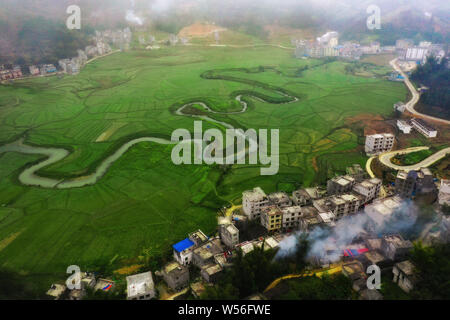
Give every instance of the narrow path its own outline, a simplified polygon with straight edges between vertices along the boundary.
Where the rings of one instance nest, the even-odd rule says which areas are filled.
[[[414,86],[410,81],[408,77],[401,69],[397,64],[397,58],[391,61],[390,62],[391,67],[392,66],[394,70],[398,72],[404,77],[405,81],[404,81],[406,85],[410,91],[412,95],[412,97],[410,101],[406,103],[406,109],[412,114],[419,117],[449,125],[450,121],[417,112],[414,108],[414,107],[420,99],[420,95],[417,91]]]
[[[325,269],[321,269],[311,272],[307,273],[295,274],[291,274],[283,276],[274,280],[264,291],[265,292],[266,292],[272,289],[278,285],[278,284],[284,280],[299,278],[314,276],[321,277],[326,274],[329,275],[342,272],[342,264],[338,264],[336,265],[335,265],[330,268]]]

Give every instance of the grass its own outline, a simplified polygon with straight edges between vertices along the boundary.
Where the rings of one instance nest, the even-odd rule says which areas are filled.
[[[402,84],[395,84],[373,77],[362,77],[346,74],[344,62],[319,63],[315,60],[296,60],[290,51],[271,47],[243,48],[206,48],[193,46],[165,48],[155,51],[132,51],[112,55],[87,65],[78,76],[53,77],[23,81],[0,87],[0,145],[25,135],[27,144],[62,147],[73,151],[65,160],[41,170],[40,175],[57,176],[83,175],[94,167],[110,152],[131,137],[138,135],[157,135],[169,137],[176,128],[193,129],[193,118],[174,115],[170,109],[181,102],[200,98],[214,110],[225,111],[237,110],[233,93],[241,91],[277,98],[271,87],[281,88],[301,98],[299,102],[279,105],[245,97],[252,104],[246,113],[229,115],[208,114],[213,118],[233,124],[237,128],[280,129],[280,170],[276,176],[261,176],[259,166],[235,165],[224,168],[213,166],[196,165],[174,166],[170,159],[171,147],[150,143],[143,143],[133,147],[111,167],[105,176],[94,186],[65,190],[40,189],[19,184],[16,176],[26,164],[36,160],[40,157],[10,153],[0,155],[0,242],[9,244],[0,251],[0,269],[10,270],[41,280],[39,289],[47,288],[51,280],[63,278],[68,265],[77,264],[83,269],[112,271],[131,265],[141,264],[169,253],[171,244],[183,238],[187,233],[200,228],[209,234],[215,231],[217,208],[241,197],[242,191],[259,185],[268,193],[277,189],[288,190],[323,182],[331,171],[340,171],[354,163],[364,164],[366,158],[354,130],[345,126],[345,118],[364,113],[389,115],[394,102],[404,99],[406,90]],[[201,78],[202,73],[218,69],[218,74],[241,80]],[[238,67],[257,70],[260,66],[270,67],[261,72],[229,71]],[[296,69],[306,65],[314,66],[295,77]],[[222,128],[212,123],[204,123],[203,128]],[[98,139],[103,133],[108,139]]]
[[[404,166],[416,164],[422,161],[430,156],[435,153],[431,150],[424,150],[416,152],[401,155],[397,155],[392,159],[393,163],[397,164],[398,165]]]

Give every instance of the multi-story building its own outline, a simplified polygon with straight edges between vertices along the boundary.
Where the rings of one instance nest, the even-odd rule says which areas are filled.
[[[406,258],[408,254],[413,247],[413,245],[410,240],[405,240],[402,236],[398,234],[392,235],[383,235],[381,243],[381,251],[384,256],[394,261],[398,261]]]
[[[442,179],[441,182],[439,190],[438,200],[440,205],[445,205],[443,204],[450,205],[450,180],[448,180]]]
[[[322,220],[319,215],[319,211],[313,206],[304,206],[306,207],[301,207],[301,212],[300,229],[305,232],[309,231],[322,223]]]
[[[162,271],[162,275],[165,281],[170,288],[174,290],[179,290],[185,287],[189,284],[189,271],[188,267],[182,265],[175,261],[169,263],[164,267]]]
[[[389,221],[395,212],[397,212],[402,206],[403,202],[402,198],[398,196],[390,197],[380,199],[376,199],[373,203],[366,206],[364,210],[367,215],[373,223],[375,227],[383,227],[387,221]]]
[[[351,191],[356,182],[354,178],[352,176],[346,175],[344,176],[339,176],[335,177],[332,179],[327,181],[327,191],[328,195],[340,194]]]
[[[285,229],[295,229],[299,227],[300,227],[300,222],[302,214],[300,206],[289,206],[291,207],[286,207],[281,209],[282,215],[282,228]]]
[[[418,118],[413,118],[411,121],[411,125],[418,131],[426,137],[428,138],[432,138],[437,136],[437,130],[433,127],[427,123],[423,120]]]
[[[321,198],[322,196],[318,189],[316,188],[303,188],[293,192],[292,196],[293,202],[296,205],[303,206],[312,205],[313,200],[315,200]]]
[[[375,199],[378,198],[381,189],[382,183],[381,179],[376,178],[372,178],[372,179],[365,180],[361,182],[354,185],[353,190],[355,192],[364,197],[364,204],[366,204]]]
[[[365,151],[368,155],[372,155],[381,153],[386,152],[392,150],[394,143],[394,135],[393,135],[389,133],[384,133],[382,134],[378,134],[370,135],[366,136],[365,147]]]
[[[195,246],[195,243],[188,238],[185,239],[173,245],[173,255],[176,261],[177,261],[182,265],[189,265],[192,259],[192,252]]]
[[[239,231],[234,224],[223,224],[222,226],[221,224],[219,231],[222,242],[229,248],[234,248],[239,242]]]
[[[417,279],[415,271],[415,266],[408,260],[406,260],[395,264],[392,271],[394,276],[393,277],[393,282],[398,284],[401,289],[407,293],[408,293],[413,289]]]
[[[327,205],[331,210],[337,218],[358,212],[359,209],[363,201],[363,198],[351,193],[346,193],[348,194],[343,194],[339,196],[334,196],[330,197],[325,201],[330,201]]]
[[[275,205],[281,208],[287,207],[292,205],[292,202],[289,197],[285,192],[276,192],[275,193],[271,193],[268,197],[271,205]]]
[[[436,187],[433,180],[433,176],[431,172],[428,168],[423,168],[418,171],[412,170],[408,172],[404,171],[399,171],[396,178],[395,183],[395,192],[401,196],[406,197],[416,196],[416,195],[432,193],[436,191]]]
[[[205,243],[197,248],[193,250],[192,259],[193,264],[200,268],[204,266],[209,264],[214,263],[214,255],[224,252],[220,242],[220,238],[214,238]]]
[[[252,190],[243,192],[243,210],[245,214],[250,220],[259,219],[261,215],[261,213],[269,207],[270,203],[269,199],[261,188],[257,187]]]
[[[266,230],[270,232],[279,230],[282,226],[283,214],[281,210],[276,206],[271,206],[271,207],[261,213],[261,225],[266,228]]]

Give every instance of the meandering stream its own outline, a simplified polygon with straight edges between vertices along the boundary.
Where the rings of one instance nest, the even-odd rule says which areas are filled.
[[[60,148],[52,148],[32,146],[24,144],[23,138],[15,142],[6,145],[0,146],[0,154],[8,152],[16,152],[26,154],[35,154],[47,156],[47,158],[26,168],[20,173],[18,178],[21,183],[25,185],[46,188],[68,189],[93,185],[99,181],[106,173],[112,164],[116,161],[133,146],[142,142],[153,142],[166,145],[178,143],[166,139],[148,136],[134,139],[125,143],[117,149],[114,153],[103,160],[94,171],[93,173],[75,178],[65,179],[58,179],[40,176],[36,173],[42,169],[66,158],[70,153],[66,149]],[[219,124],[229,129],[234,129],[231,124],[214,119],[206,115],[196,115],[184,113],[183,110],[189,106],[198,105],[205,109],[208,113],[229,115],[230,114],[238,114],[246,112],[248,108],[248,104],[242,100],[242,95],[238,95],[234,98],[239,102],[242,107],[241,111],[229,112],[219,112],[213,110],[203,102],[193,102],[183,105],[175,111],[175,115],[188,116]],[[299,101],[298,97],[290,95],[280,91],[275,92],[290,99],[291,101],[278,104],[293,103]],[[249,94],[250,97],[268,103],[272,103],[263,99]],[[205,143],[202,141],[190,140],[182,142]],[[241,157],[242,155],[236,154],[234,156]]]

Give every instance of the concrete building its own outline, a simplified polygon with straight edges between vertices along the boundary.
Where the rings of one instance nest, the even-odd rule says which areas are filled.
[[[190,233],[189,232],[188,238],[197,246],[198,246],[208,241],[209,239],[200,229],[194,232]]]
[[[318,189],[316,188],[303,188],[293,192],[292,196],[293,202],[296,205],[303,206],[312,205],[313,200],[315,200],[321,198],[322,196]]]
[[[394,104],[394,111],[398,111],[402,113],[405,112],[406,108],[406,105],[402,102],[396,102],[398,103]]]
[[[301,207],[299,206],[289,206],[291,207],[286,207],[281,209],[282,215],[282,228],[285,229],[295,229],[300,227],[300,222],[302,213],[301,212]]]
[[[364,209],[365,212],[370,218],[377,226],[381,226],[392,217],[393,214],[398,210],[400,210],[403,204],[403,200],[400,196],[390,197],[381,199],[377,199],[371,204],[367,205]]]
[[[219,231],[222,242],[229,248],[234,248],[239,242],[239,231],[234,224],[225,224],[221,225]]]
[[[422,63],[426,57],[428,52],[428,48],[413,46],[415,47],[410,47],[406,49],[405,54],[405,55],[402,60],[409,61],[410,61]]]
[[[394,135],[393,135],[389,133],[385,133],[381,134],[377,134],[371,135],[366,136],[365,147],[365,152],[369,155],[373,155],[378,154],[392,150],[394,143]]]
[[[173,245],[173,253],[175,260],[181,264],[182,265],[189,265],[192,260],[192,254],[193,250],[195,247],[195,243],[191,240],[188,238],[185,239]]]
[[[431,172],[428,168],[423,168],[418,171],[412,170],[408,172],[399,170],[395,182],[395,192],[403,197],[410,197],[419,195],[424,194],[428,194],[432,193],[436,191],[436,187],[433,180],[434,180],[433,176]]]
[[[275,205],[281,208],[287,207],[292,205],[292,202],[289,197],[285,192],[274,192],[276,193],[271,193],[268,197],[271,205]]]
[[[412,128],[412,127],[407,121],[403,120],[397,120],[397,126],[401,132],[402,131],[405,134],[409,134],[411,132]]]
[[[155,297],[156,295],[154,284],[151,271],[143,273],[134,275],[126,277],[127,283],[127,300],[149,300]]]
[[[243,192],[243,210],[245,214],[249,219],[249,220],[260,219],[261,213],[269,207],[270,203],[269,199],[261,188],[257,187],[250,191]]]
[[[326,200],[331,204],[327,206],[330,207],[336,218],[340,218],[349,214],[355,214],[359,209],[363,202],[363,198],[357,196],[357,195],[350,193],[346,193],[348,194],[343,194],[339,196],[332,196]]]
[[[189,285],[189,271],[188,267],[182,265],[175,261],[168,264],[164,267],[162,271],[162,275],[165,281],[170,288],[177,291]]]
[[[218,264],[208,264],[210,265],[206,265],[201,268],[201,275],[204,280],[209,283],[215,283],[220,277],[223,270],[223,268]]]
[[[364,204],[366,204],[379,197],[380,192],[382,184],[381,180],[377,178],[371,178],[373,179],[368,179],[354,185],[353,187],[353,191],[364,197]]]
[[[300,223],[300,229],[305,232],[312,230],[315,227],[322,223],[322,220],[319,215],[319,211],[313,206],[304,206],[306,207],[301,207],[301,211],[302,213]]]
[[[221,245],[219,238],[214,238],[205,243],[199,247],[193,250],[192,259],[193,264],[200,268],[206,265],[210,264],[214,262],[214,256],[224,251]]]
[[[339,176],[335,177],[332,179],[327,181],[327,191],[328,195],[332,195],[345,193],[351,191],[356,182],[354,178],[348,175],[344,176]]]
[[[450,205],[450,180],[448,180],[442,179],[441,182],[439,190],[438,199],[439,204],[442,205],[447,204],[445,205]]]
[[[275,231],[281,229],[283,220],[283,214],[281,210],[276,206],[272,206],[267,210],[263,211],[261,215],[261,224],[268,232]]]
[[[381,247],[380,249],[382,254],[387,258],[393,261],[398,261],[406,258],[410,251],[414,247],[410,240],[404,240],[402,236],[398,234],[394,235],[384,235],[381,240]]]
[[[429,138],[433,138],[437,136],[437,130],[433,127],[423,120],[418,118],[413,118],[411,121],[411,125],[418,131],[426,137]]]
[[[392,271],[393,273],[393,282],[398,284],[401,289],[407,293],[408,293],[413,289],[415,284],[417,280],[416,276],[415,267],[409,260],[407,260],[395,264]]]

